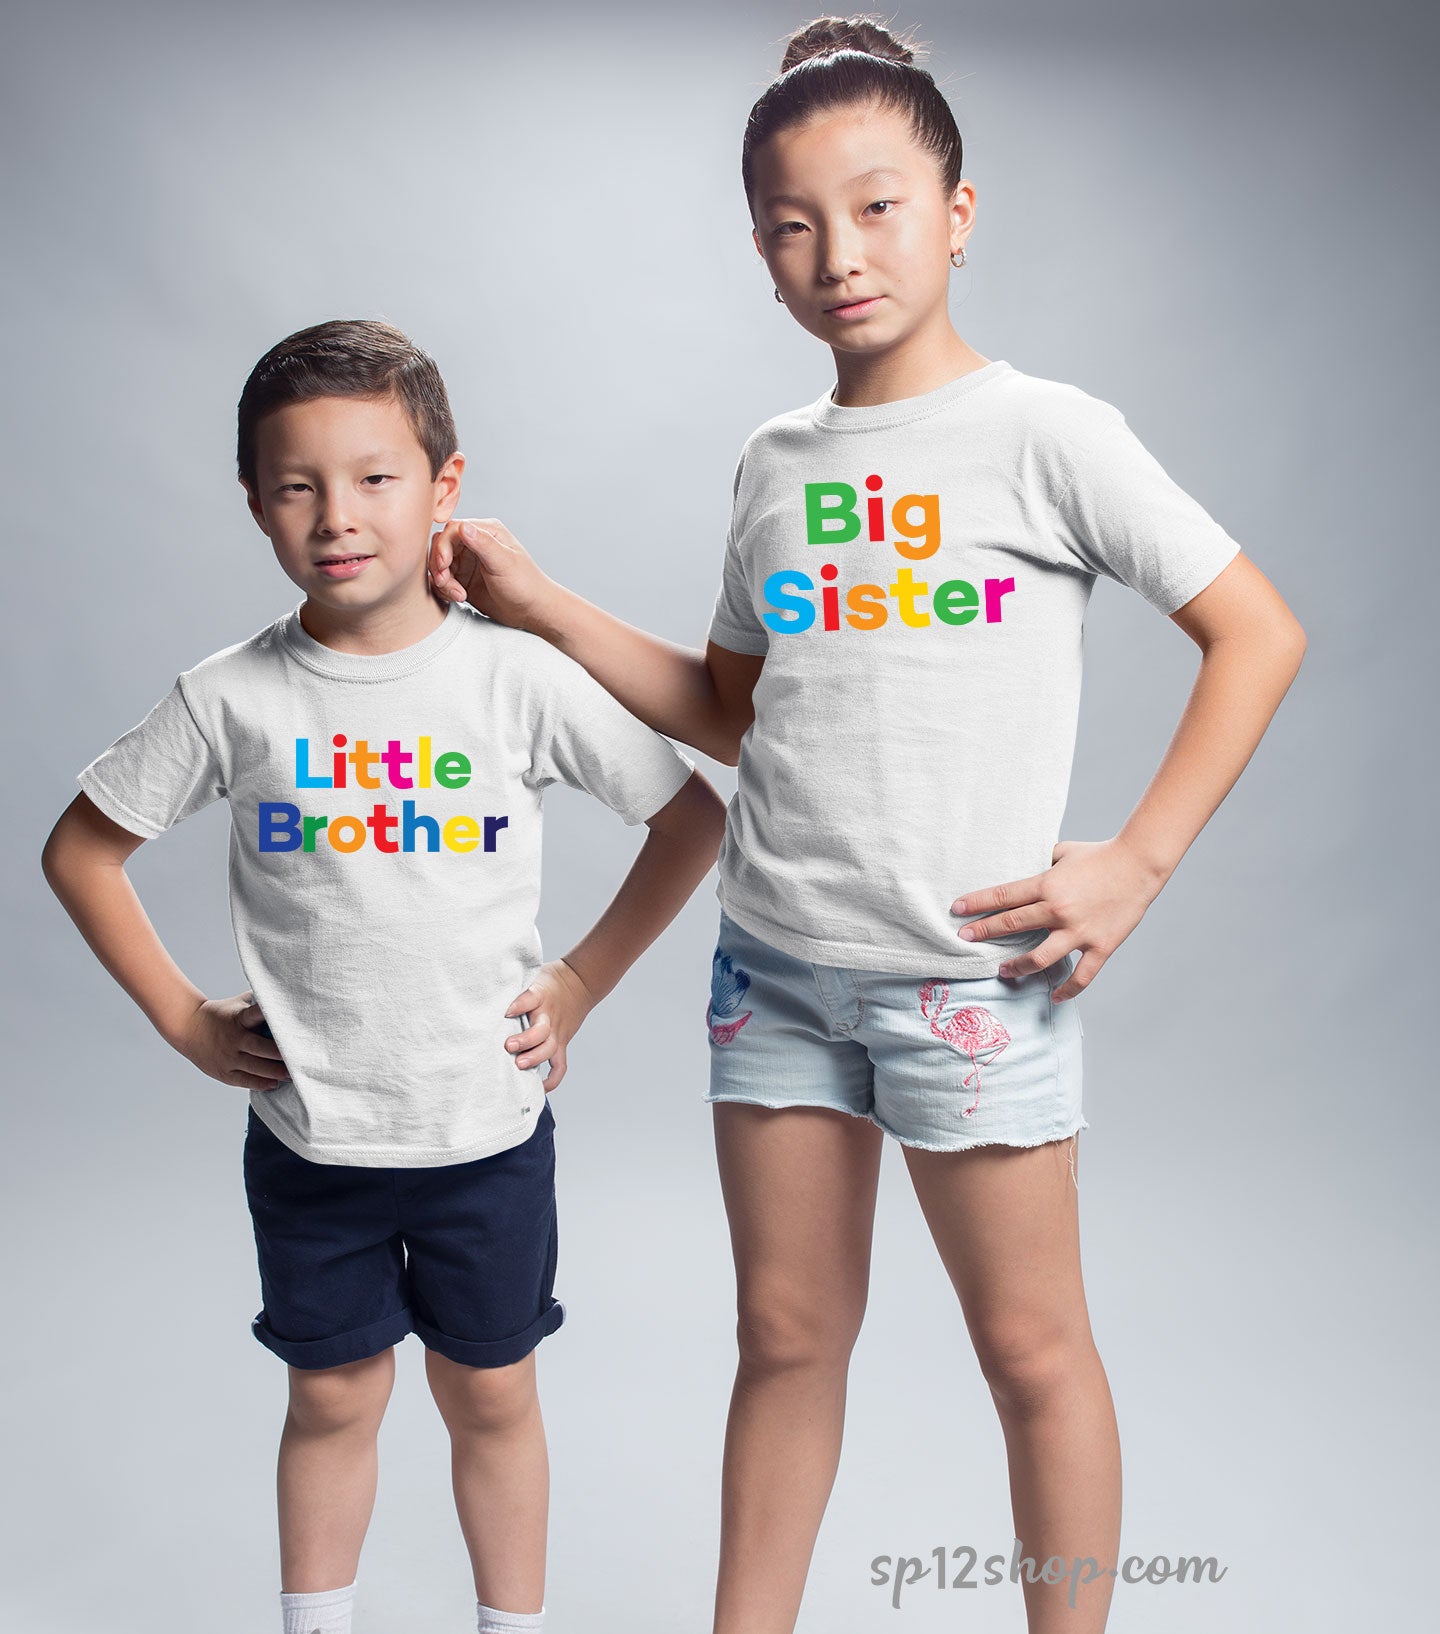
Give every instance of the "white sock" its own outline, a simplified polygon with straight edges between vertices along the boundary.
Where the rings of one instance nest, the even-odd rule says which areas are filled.
[[[351,1634],[353,1604],[356,1586],[353,1581],[348,1587],[308,1593],[282,1592],[280,1597],[283,1617],[283,1634]]]
[[[527,1614],[497,1610],[477,1601],[477,1634],[537,1634],[543,1627],[544,1604],[539,1613]]]

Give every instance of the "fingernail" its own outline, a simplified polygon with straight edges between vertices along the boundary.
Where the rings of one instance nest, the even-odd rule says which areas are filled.
[[[973,927],[968,925],[960,929],[958,933],[961,938],[968,940],[974,940],[976,934]]]
[[[462,525],[460,530],[462,538],[467,541],[473,541],[475,536],[473,528],[467,523]]]

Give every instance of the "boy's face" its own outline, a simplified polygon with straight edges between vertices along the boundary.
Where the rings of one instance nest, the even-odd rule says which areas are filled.
[[[426,564],[432,524],[448,521],[458,500],[464,456],[454,453],[436,478],[430,476],[429,460],[399,399],[324,397],[272,410],[256,426],[256,491],[247,490],[249,508],[271,541],[280,566],[311,602],[352,614],[399,606],[428,595]]]

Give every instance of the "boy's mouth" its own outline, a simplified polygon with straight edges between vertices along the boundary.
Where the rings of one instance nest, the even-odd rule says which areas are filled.
[[[315,564],[319,571],[331,578],[343,578],[352,576],[362,570],[365,564],[374,557],[357,553],[356,555],[338,556],[321,559]]]

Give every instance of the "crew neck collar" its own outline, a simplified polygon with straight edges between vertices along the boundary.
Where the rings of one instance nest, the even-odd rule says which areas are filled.
[[[815,426],[844,431],[868,430],[902,425],[918,420],[948,407],[956,401],[969,396],[989,382],[1012,372],[1012,365],[1005,359],[994,359],[977,370],[973,370],[923,394],[878,404],[859,406],[844,406],[834,403],[830,390],[812,405],[812,419]]]
[[[459,634],[466,616],[466,606],[458,602],[447,603],[445,618],[424,638],[403,648],[384,654],[359,654],[335,650],[319,642],[305,630],[300,618],[301,602],[281,620],[281,634],[286,648],[295,659],[314,672],[335,679],[372,682],[396,679],[413,673],[433,661]]]

